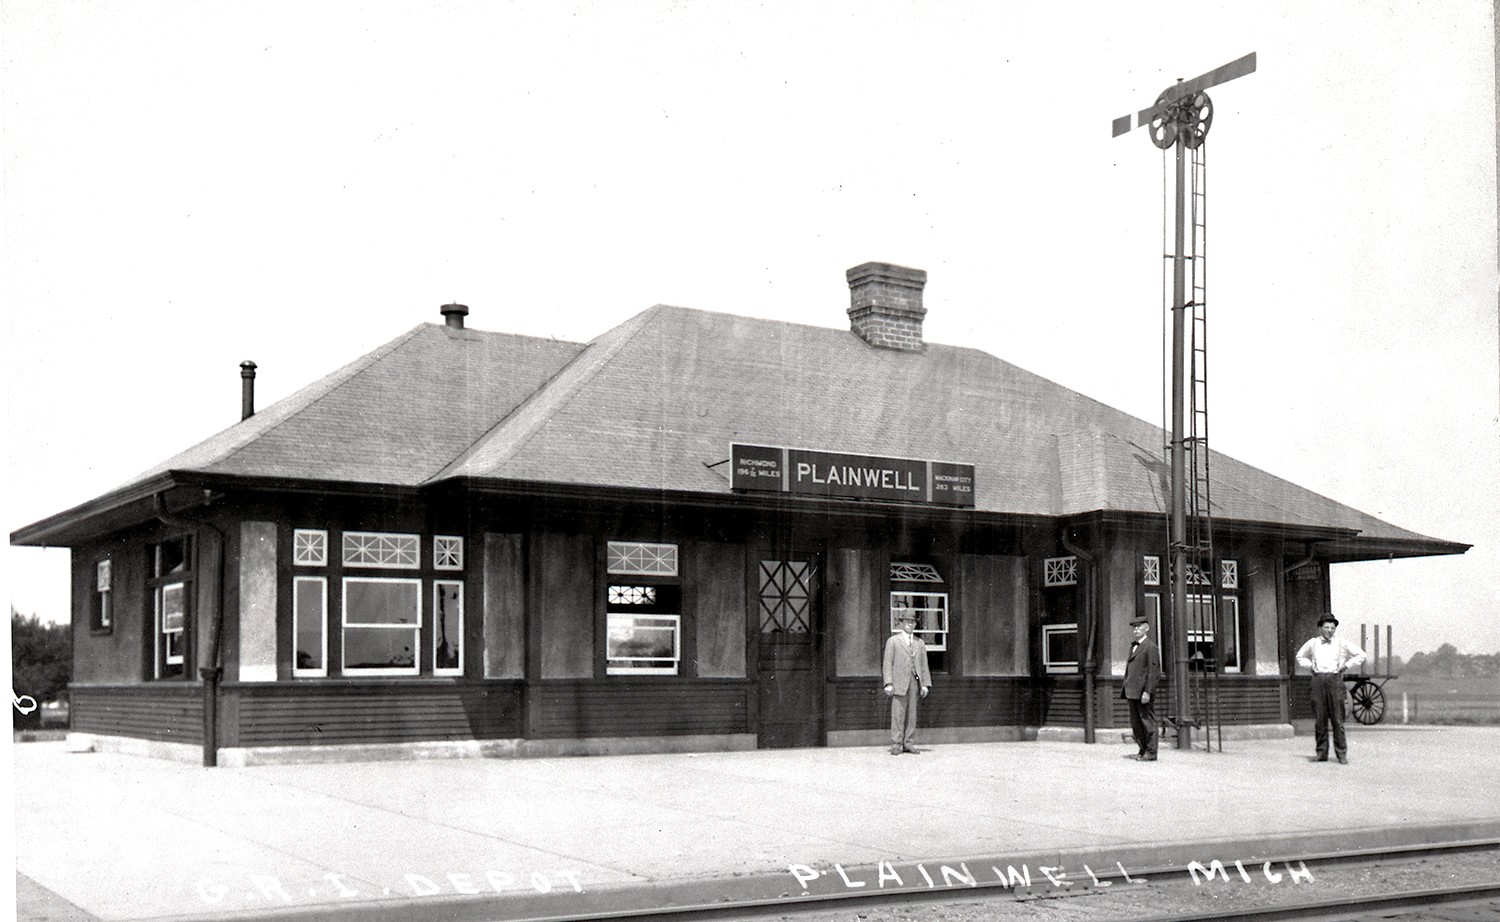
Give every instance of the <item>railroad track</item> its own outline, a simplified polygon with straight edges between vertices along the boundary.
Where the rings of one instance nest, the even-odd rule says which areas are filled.
[[[1041,887],[1017,888],[995,883],[960,889],[905,890],[867,895],[846,893],[695,906],[661,910],[550,917],[527,922],[582,922],[586,919],[657,919],[666,922],[753,920],[776,918],[794,919],[838,912],[843,919],[878,917],[881,912],[900,912],[905,918],[920,919],[920,906],[949,907],[958,903],[984,903],[998,910],[1005,904],[1078,898],[1046,893]],[[1113,916],[1102,906],[1096,918],[1136,922],[1187,922],[1191,920],[1274,920],[1367,919],[1378,913],[1383,916],[1406,909],[1419,910],[1435,905],[1500,900],[1500,881],[1428,888],[1361,896],[1302,900],[1270,906],[1250,906],[1204,912],[1129,912]],[[1500,839],[1433,845],[1358,848],[1334,852],[1277,857],[1271,864],[1316,867],[1321,874],[1336,868],[1425,859],[1440,859],[1481,852],[1500,851]],[[1127,877],[1149,879],[1152,887],[1194,887],[1188,865],[1131,870]],[[1260,865],[1240,870],[1231,865],[1226,874],[1238,880],[1241,874],[1260,872]],[[1116,886],[1128,883],[1117,876],[1100,876]]]
[[[1436,905],[1454,906],[1478,920],[1492,903],[1500,919],[1500,838],[1414,846],[1386,846],[1278,856],[1274,860],[1205,868],[1202,864],[1121,869],[1118,874],[1099,873],[1090,886],[1056,885],[1034,875],[1030,886],[1017,886],[1001,879],[956,886],[851,889],[801,892],[792,884],[773,898],[756,898],[753,894],[777,890],[759,885],[736,888],[735,879],[725,879],[722,899],[709,903],[611,909],[608,894],[595,893],[593,900],[564,909],[561,904],[504,902],[477,899],[426,904],[384,903],[307,907],[276,912],[241,914],[239,920],[299,920],[305,922],[406,922],[415,917],[450,922],[584,922],[588,920],[635,920],[743,922],[772,919],[806,922],[899,919],[918,921],[936,915],[957,922],[1048,918],[1050,904],[1059,904],[1057,916],[1101,922],[1182,922],[1189,920],[1312,920],[1384,918],[1422,920],[1424,910]],[[1465,883],[1420,887],[1456,868],[1482,875]],[[1372,873],[1388,880],[1354,880],[1355,873]],[[698,899],[719,888],[694,888]],[[1384,886],[1392,878],[1404,878],[1406,886]],[[1225,899],[1205,910],[1205,896],[1216,900]],[[670,889],[662,891],[661,902],[671,902]],[[1461,909],[1466,902],[1480,907],[1474,910]]]
[[[1243,920],[1247,922],[1271,922],[1278,920],[1309,920],[1366,919],[1379,912],[1379,918],[1399,920],[1400,916],[1392,917],[1391,912],[1405,909],[1422,910],[1433,906],[1472,903],[1483,905],[1489,901],[1500,900],[1500,883],[1437,888],[1365,897],[1343,898],[1339,900],[1303,903],[1293,906],[1232,910],[1208,913],[1149,917],[1129,922],[1208,922],[1214,920]]]

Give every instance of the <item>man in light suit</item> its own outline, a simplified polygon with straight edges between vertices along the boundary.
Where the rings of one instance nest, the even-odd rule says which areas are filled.
[[[1147,637],[1150,625],[1144,618],[1132,622],[1134,637],[1126,667],[1121,696],[1128,702],[1133,737],[1139,749],[1136,759],[1142,761],[1156,761],[1158,756],[1158,728],[1154,705],[1155,692],[1162,673],[1160,653],[1155,643]]]
[[[931,683],[925,643],[912,635],[917,618],[908,606],[898,602],[894,606],[895,619],[899,628],[886,642],[883,659],[883,674],[884,692],[891,700],[891,754],[918,753],[913,744],[917,723],[918,700],[928,695]]]

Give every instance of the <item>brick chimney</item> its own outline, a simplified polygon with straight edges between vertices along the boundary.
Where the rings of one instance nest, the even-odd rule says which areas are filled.
[[[851,293],[851,304],[848,310],[852,331],[867,343],[876,347],[917,352],[925,350],[921,327],[926,311],[921,300],[927,277],[926,271],[884,263],[869,262],[847,270],[846,276]]]

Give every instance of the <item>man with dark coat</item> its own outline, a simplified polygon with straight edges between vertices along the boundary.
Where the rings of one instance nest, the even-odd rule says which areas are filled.
[[[1155,691],[1162,675],[1160,652],[1155,643],[1147,637],[1150,625],[1144,618],[1131,622],[1134,638],[1126,666],[1121,695],[1128,703],[1133,736],[1140,752],[1133,758],[1142,761],[1156,761],[1158,756],[1158,727],[1154,705]]]

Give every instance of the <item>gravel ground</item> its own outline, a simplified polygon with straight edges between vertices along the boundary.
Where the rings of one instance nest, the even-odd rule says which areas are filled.
[[[1096,922],[1158,918],[1343,900],[1409,891],[1500,882],[1500,848],[1442,856],[1380,861],[1376,863],[1307,863],[1314,880],[1294,883],[1279,863],[1271,868],[1284,874],[1280,883],[1269,883],[1259,868],[1246,866],[1252,880],[1246,884],[1233,866],[1228,867],[1229,882],[1216,878],[1195,886],[1187,872],[1153,876],[1148,883],[1135,885],[1118,884],[1103,891],[1091,891],[1072,896],[1021,900],[1004,891],[988,899],[923,901],[890,907],[859,906],[779,915],[779,919],[797,922],[911,922],[915,920],[943,920],[949,922]]]

